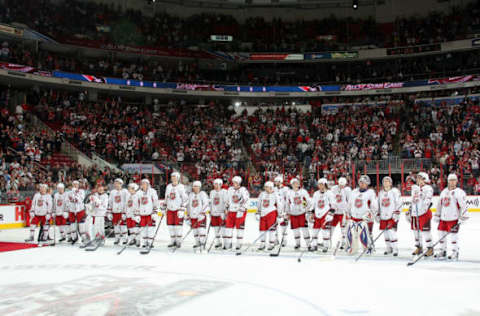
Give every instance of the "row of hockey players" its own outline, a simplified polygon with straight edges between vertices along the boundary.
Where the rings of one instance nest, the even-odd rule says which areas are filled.
[[[35,226],[39,223],[47,227],[51,216],[60,230],[62,240],[66,238],[75,239],[79,233],[84,244],[91,238],[85,224],[87,213],[93,218],[93,233],[96,238],[104,238],[104,216],[108,217],[113,223],[116,245],[120,242],[140,245],[143,239],[143,246],[152,245],[159,208],[165,212],[171,240],[169,247],[181,247],[183,224],[185,217],[189,221],[196,241],[195,248],[206,243],[206,213],[210,210],[210,222],[215,234],[215,248],[222,248],[232,249],[233,230],[236,230],[236,250],[242,247],[249,192],[241,184],[242,179],[237,176],[232,179],[233,185],[228,190],[222,189],[222,179],[216,179],[209,196],[202,190],[200,181],[194,181],[191,194],[187,194],[183,185],[179,183],[180,175],[174,171],[165,193],[165,202],[160,204],[156,192],[145,178],[139,187],[135,183],[128,184],[128,190],[122,188],[123,180],[115,179],[115,188],[107,195],[102,186],[90,196],[89,203],[83,204],[85,193],[79,186],[78,181],[74,181],[72,191],[65,192],[63,184],[59,184],[53,200],[46,192],[47,188],[44,184],[35,196],[32,205],[31,240],[33,240]],[[372,249],[372,230],[374,221],[379,222],[379,228],[385,232],[386,254],[398,255],[396,232],[402,206],[401,194],[394,186],[391,177],[383,177],[382,188],[377,197],[373,190],[369,189],[370,179],[365,175],[359,178],[359,188],[352,191],[345,178],[340,178],[338,185],[328,188],[327,180],[323,178],[318,180],[318,190],[311,197],[300,185],[300,181],[295,178],[290,181],[291,189],[283,185],[283,179],[277,176],[273,182],[265,182],[265,191],[259,195],[257,217],[260,222],[261,239],[259,249],[265,249],[265,243],[268,236],[270,250],[279,243],[279,233],[282,245],[286,245],[287,227],[289,223],[295,239],[295,249],[300,248],[301,234],[309,250],[314,251],[320,246],[325,253],[331,246],[331,237],[336,226],[340,226],[342,235],[341,248],[352,254],[359,241],[365,248]],[[415,237],[415,255],[422,254],[424,243],[427,247],[426,256],[433,256],[431,228],[433,191],[426,173],[420,172],[417,177],[417,185],[412,186],[412,205],[406,215]],[[448,187],[441,193],[435,216],[441,237],[449,233],[452,246],[451,257],[458,258],[458,231],[460,224],[467,219],[466,214],[465,192],[457,187],[457,176],[452,174],[448,176]],[[442,239],[437,256],[446,257],[446,240]],[[317,242],[321,231],[323,242]],[[312,223],[312,233],[308,227],[308,222]]]

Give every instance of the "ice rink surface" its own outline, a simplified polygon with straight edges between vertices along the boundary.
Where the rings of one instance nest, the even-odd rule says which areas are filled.
[[[166,249],[169,238],[163,221],[155,247],[149,255],[140,255],[137,248],[128,248],[120,255],[116,255],[121,246],[113,246],[111,238],[106,246],[94,252],[87,252],[69,244],[0,253],[0,315],[190,315],[194,316],[207,315],[273,315],[277,316],[340,315],[480,315],[480,213],[472,213],[470,218],[460,229],[460,258],[458,262],[425,259],[411,267],[407,267],[413,247],[413,236],[403,215],[399,227],[399,239],[400,253],[398,258],[383,256],[384,246],[383,236],[376,244],[376,253],[354,263],[354,258],[341,252],[333,259],[332,253],[305,253],[301,263],[297,262],[298,252],[293,251],[293,237],[289,231],[288,247],[277,257],[270,257],[267,252],[249,251],[237,257],[234,252],[213,251],[209,253],[193,253],[193,237],[189,236],[181,249],[174,253]],[[0,241],[22,241],[29,236],[26,229],[0,231]],[[258,235],[258,223],[250,213],[246,225],[246,242],[252,242]],[[340,234],[337,227],[333,240],[335,244]],[[434,227],[433,236],[437,240],[437,232]],[[376,223],[374,237],[378,234]],[[189,229],[185,223],[184,233]]]

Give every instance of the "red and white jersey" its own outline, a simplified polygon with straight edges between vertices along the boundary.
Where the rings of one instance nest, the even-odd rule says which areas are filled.
[[[133,195],[129,192],[127,196],[126,207],[125,213],[127,218],[132,218],[132,217],[140,215],[139,210],[140,202],[138,192],[135,192]]]
[[[279,209],[283,209],[283,203],[282,199],[278,193],[276,192],[269,193],[265,191],[262,191],[258,198],[258,212],[262,217],[265,216],[271,212]]]
[[[111,190],[110,193],[108,204],[108,210],[112,212],[113,213],[125,213],[127,196],[129,195],[129,194],[128,190],[123,188],[119,190],[115,189]]]
[[[240,187],[239,189],[235,189],[233,186],[228,189],[227,194],[227,200],[228,210],[232,212],[242,211],[246,211],[250,195],[249,194],[245,187]]]
[[[310,197],[308,193],[305,189],[300,188],[297,192],[292,189],[289,190],[286,195],[286,210],[287,214],[292,215],[299,215],[303,214],[312,209],[312,202]]]
[[[51,195],[47,194],[42,194],[38,191],[34,196],[32,203],[32,210],[36,216],[44,216],[51,213],[53,207],[53,203]]]
[[[394,211],[400,213],[402,206],[401,194],[399,190],[395,188],[391,188],[388,192],[382,189],[379,193],[378,198],[380,218],[382,220],[388,220],[392,218]]]
[[[200,214],[205,214],[208,208],[209,204],[209,200],[207,195],[204,191],[200,191],[197,195],[197,193],[191,192],[188,196],[188,198],[187,211],[191,219],[192,218],[198,218]]]
[[[165,194],[165,198],[167,207],[167,210],[174,211],[186,206],[188,202],[188,197],[184,188],[183,184],[178,184],[174,186],[171,182],[167,186]]]
[[[440,219],[444,221],[451,221],[458,220],[460,216],[466,215],[467,210],[468,211],[466,203],[466,193],[462,189],[458,188],[451,190],[445,188],[441,193],[437,206],[436,210],[440,215]]]
[[[57,191],[54,195],[53,204],[53,214],[59,216],[63,215],[63,213],[68,211],[66,204],[67,204],[67,197],[68,193],[64,191],[63,195],[58,192]]]
[[[157,192],[152,188],[148,188],[147,191],[139,190],[137,193],[139,201],[139,214],[145,216],[150,215],[157,211],[158,209],[159,204]]]
[[[322,218],[329,210],[333,208],[335,198],[331,190],[327,190],[323,193],[319,190],[317,190],[313,195],[312,200],[313,208],[315,215],[315,217],[320,218]]]
[[[228,197],[227,190],[223,189],[219,189],[221,190],[212,190],[210,193],[210,212],[211,216],[220,216],[225,213],[225,212],[227,205],[227,201]]]
[[[85,195],[85,191],[82,189],[77,189],[73,188],[72,190],[68,192],[68,208],[69,212],[76,213],[84,210],[85,208],[84,203]]]
[[[371,213],[372,216],[376,215],[378,211],[378,207],[376,194],[372,189],[368,189],[362,192],[358,189],[353,190],[351,195],[350,206],[350,215],[354,218],[358,219],[362,219],[367,213]]]
[[[351,188],[347,186],[346,186],[342,188],[341,189],[339,185],[334,185],[330,191],[332,192],[334,198],[333,203],[333,207],[335,210],[335,214],[344,214],[349,208],[349,204],[352,192]]]
[[[279,195],[280,198],[282,203],[282,207],[277,209],[278,213],[283,215],[286,211],[285,209],[286,205],[286,198],[287,194],[290,189],[287,187],[283,186],[280,188],[276,187],[274,188],[275,192]]]
[[[104,193],[100,195],[99,193],[95,193],[90,196],[90,204],[92,208],[91,213],[92,216],[98,217],[102,217],[106,215],[107,210],[109,203],[109,197],[107,193]]]
[[[433,190],[430,185],[425,185],[421,187],[417,185],[412,185],[411,191],[412,201],[412,212],[411,216],[420,216],[426,213],[430,209],[432,204]]]

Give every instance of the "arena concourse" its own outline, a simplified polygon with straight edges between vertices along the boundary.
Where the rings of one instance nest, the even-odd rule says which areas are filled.
[[[339,0],[194,0],[0,0],[0,315],[258,315],[480,315],[480,251],[477,243],[480,223],[480,0],[371,1]]]

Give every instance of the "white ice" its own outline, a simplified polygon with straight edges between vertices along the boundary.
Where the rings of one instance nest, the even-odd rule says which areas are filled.
[[[277,316],[344,315],[480,315],[480,213],[472,213],[470,218],[460,229],[460,258],[459,262],[423,260],[411,267],[407,267],[413,247],[413,236],[403,216],[399,226],[400,257],[383,257],[384,245],[383,237],[378,240],[375,255],[365,257],[355,263],[354,258],[340,253],[334,259],[331,254],[306,253],[301,262],[297,262],[298,252],[294,252],[292,235],[289,231],[289,246],[277,257],[270,257],[267,253],[251,251],[237,257],[234,252],[193,253],[193,237],[189,236],[181,249],[172,254],[166,247],[169,237],[163,221],[154,249],[149,255],[141,255],[135,246],[118,255],[119,246],[113,246],[112,242],[94,252],[87,252],[69,244],[0,253],[0,315],[195,315],[273,315]],[[29,236],[27,229],[0,231],[0,241],[22,241]],[[258,235],[258,224],[253,215],[248,215],[246,227],[246,242],[252,242]],[[335,244],[339,236],[338,227],[333,239]],[[433,234],[437,240],[437,232],[435,228]],[[185,224],[184,233],[189,229]],[[375,228],[374,237],[379,232]]]

